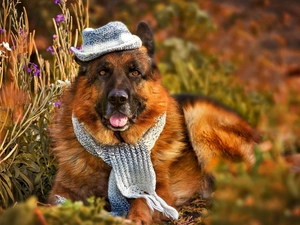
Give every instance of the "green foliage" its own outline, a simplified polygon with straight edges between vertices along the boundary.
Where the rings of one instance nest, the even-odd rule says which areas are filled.
[[[269,110],[272,103],[270,96],[266,93],[263,95],[256,92],[247,93],[243,87],[239,85],[231,74],[235,67],[229,63],[220,63],[217,57],[208,55],[201,53],[196,45],[191,42],[177,38],[170,38],[163,42],[159,48],[164,49],[164,54],[159,65],[159,69],[163,75],[163,85],[168,88],[171,93],[175,93],[186,92],[199,94],[216,99],[239,112],[250,124],[255,125],[259,122],[259,118]]]
[[[290,172],[290,170],[280,158],[274,158],[268,153],[261,153],[260,150],[256,150],[262,160],[257,163],[250,174],[240,165],[235,165],[221,164],[216,172],[216,190],[214,194],[214,199],[213,206],[206,220],[205,224],[283,224],[299,224],[300,218],[300,176]]]
[[[30,195],[35,194],[44,199],[46,194],[49,190],[52,179],[55,169],[52,158],[49,153],[49,139],[47,129],[48,119],[50,115],[46,105],[50,102],[53,102],[59,92],[56,88],[52,89],[44,88],[35,97],[35,98],[31,104],[24,106],[28,107],[21,121],[12,126],[8,126],[5,138],[2,144],[1,153],[2,156],[0,168],[1,168],[1,187],[1,205],[6,206],[16,201],[20,201],[25,199]]]
[[[65,203],[58,207],[53,207],[38,205],[35,197],[30,197],[27,201],[5,211],[0,218],[0,224],[5,225],[33,225],[44,224],[59,225],[63,224],[82,225],[90,225],[94,224],[103,225],[112,225],[131,224],[130,221],[120,218],[116,218],[112,216],[107,212],[103,208],[105,203],[104,200],[98,199],[89,198],[89,205],[85,206],[82,202],[78,202],[72,203],[70,201],[66,201]]]
[[[89,224],[97,224],[102,225],[100,224],[106,225],[131,224],[130,222],[125,220],[122,218],[116,218],[112,216],[106,211],[103,208],[105,204],[105,201],[100,199],[95,199],[91,198],[89,201],[89,206],[85,206],[80,202],[71,203],[70,201],[65,202],[61,207],[49,208],[45,207],[41,209],[46,221],[50,224],[56,225],[65,224],[77,224],[79,225],[84,224],[88,225]]]
[[[165,28],[173,24],[173,25],[179,23],[178,29],[180,33],[184,32],[188,36],[192,37],[196,35],[199,39],[198,31],[201,30],[202,34],[215,28],[215,26],[210,17],[206,11],[199,8],[198,4],[196,2],[192,2],[179,0],[171,0],[164,3],[157,1],[153,1],[156,3],[154,13],[155,17],[160,28]],[[192,24],[192,26],[183,26],[188,24]]]
[[[22,224],[27,225],[31,224],[33,225],[37,224],[37,221],[36,221],[34,209],[36,205],[36,198],[32,197],[33,198],[28,199],[26,203],[23,203],[19,204],[12,208],[8,210],[4,211],[0,218],[0,223],[4,225],[9,225],[9,224],[13,225]]]

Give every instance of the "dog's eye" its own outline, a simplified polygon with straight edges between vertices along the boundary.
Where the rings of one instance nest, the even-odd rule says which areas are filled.
[[[140,76],[141,74],[139,71],[135,70],[131,72],[130,71],[130,75],[136,77]]]
[[[101,76],[104,76],[108,73],[106,71],[102,70],[99,72],[100,77]]]

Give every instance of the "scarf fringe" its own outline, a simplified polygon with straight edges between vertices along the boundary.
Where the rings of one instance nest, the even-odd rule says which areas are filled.
[[[153,195],[142,195],[141,197],[146,199],[147,204],[152,211],[156,210],[163,213],[166,216],[171,219],[175,219],[177,220],[179,215],[176,209],[170,206],[161,198],[155,193],[151,194]]]

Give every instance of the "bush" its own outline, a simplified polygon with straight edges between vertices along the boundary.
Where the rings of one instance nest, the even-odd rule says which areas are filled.
[[[38,52],[34,39],[34,32],[30,32],[26,9],[21,14],[15,9],[20,2],[5,0],[2,4],[2,9],[0,21],[1,29],[0,39],[1,63],[0,85],[1,89],[0,106],[0,166],[1,170],[0,181],[0,206],[6,207],[16,202],[25,200],[32,195],[36,195],[42,201],[46,200],[56,169],[53,158],[50,154],[50,143],[48,126],[53,108],[60,106],[56,99],[61,93],[64,85],[75,77],[77,68],[72,58],[72,54],[69,50],[73,37],[77,38],[79,31],[85,27],[84,19],[78,16],[78,26],[80,30],[72,31],[72,19],[64,1],[59,4],[63,13],[53,20],[56,32],[54,36],[53,45],[49,47],[53,56],[53,62],[46,61]],[[84,9],[81,0],[73,7],[77,15],[82,13]]]

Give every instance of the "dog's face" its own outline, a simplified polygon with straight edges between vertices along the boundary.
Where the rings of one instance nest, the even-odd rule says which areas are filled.
[[[153,35],[147,24],[140,23],[137,30],[137,34],[143,42],[143,46],[139,49],[115,52],[109,53],[93,60],[88,62],[83,62],[77,61],[80,65],[80,69],[79,74],[74,84],[73,89],[75,96],[73,108],[73,112],[78,119],[83,122],[91,134],[100,142],[106,144],[114,144],[123,141],[130,143],[136,143],[139,138],[144,134],[147,129],[154,125],[155,119],[166,110],[166,99],[164,95],[165,92],[160,83],[161,78],[158,72],[153,59],[154,47]]]
[[[104,126],[114,131],[124,131],[130,128],[131,125],[135,123],[137,118],[146,108],[147,96],[140,95],[145,87],[145,83],[150,79],[154,79],[151,72],[152,68],[152,62],[145,52],[138,50],[132,50],[130,51],[118,52],[110,54],[99,59],[91,65],[96,65],[95,71],[96,77],[95,83],[99,89],[99,93],[101,91],[106,94],[102,94],[97,101],[95,108]]]

